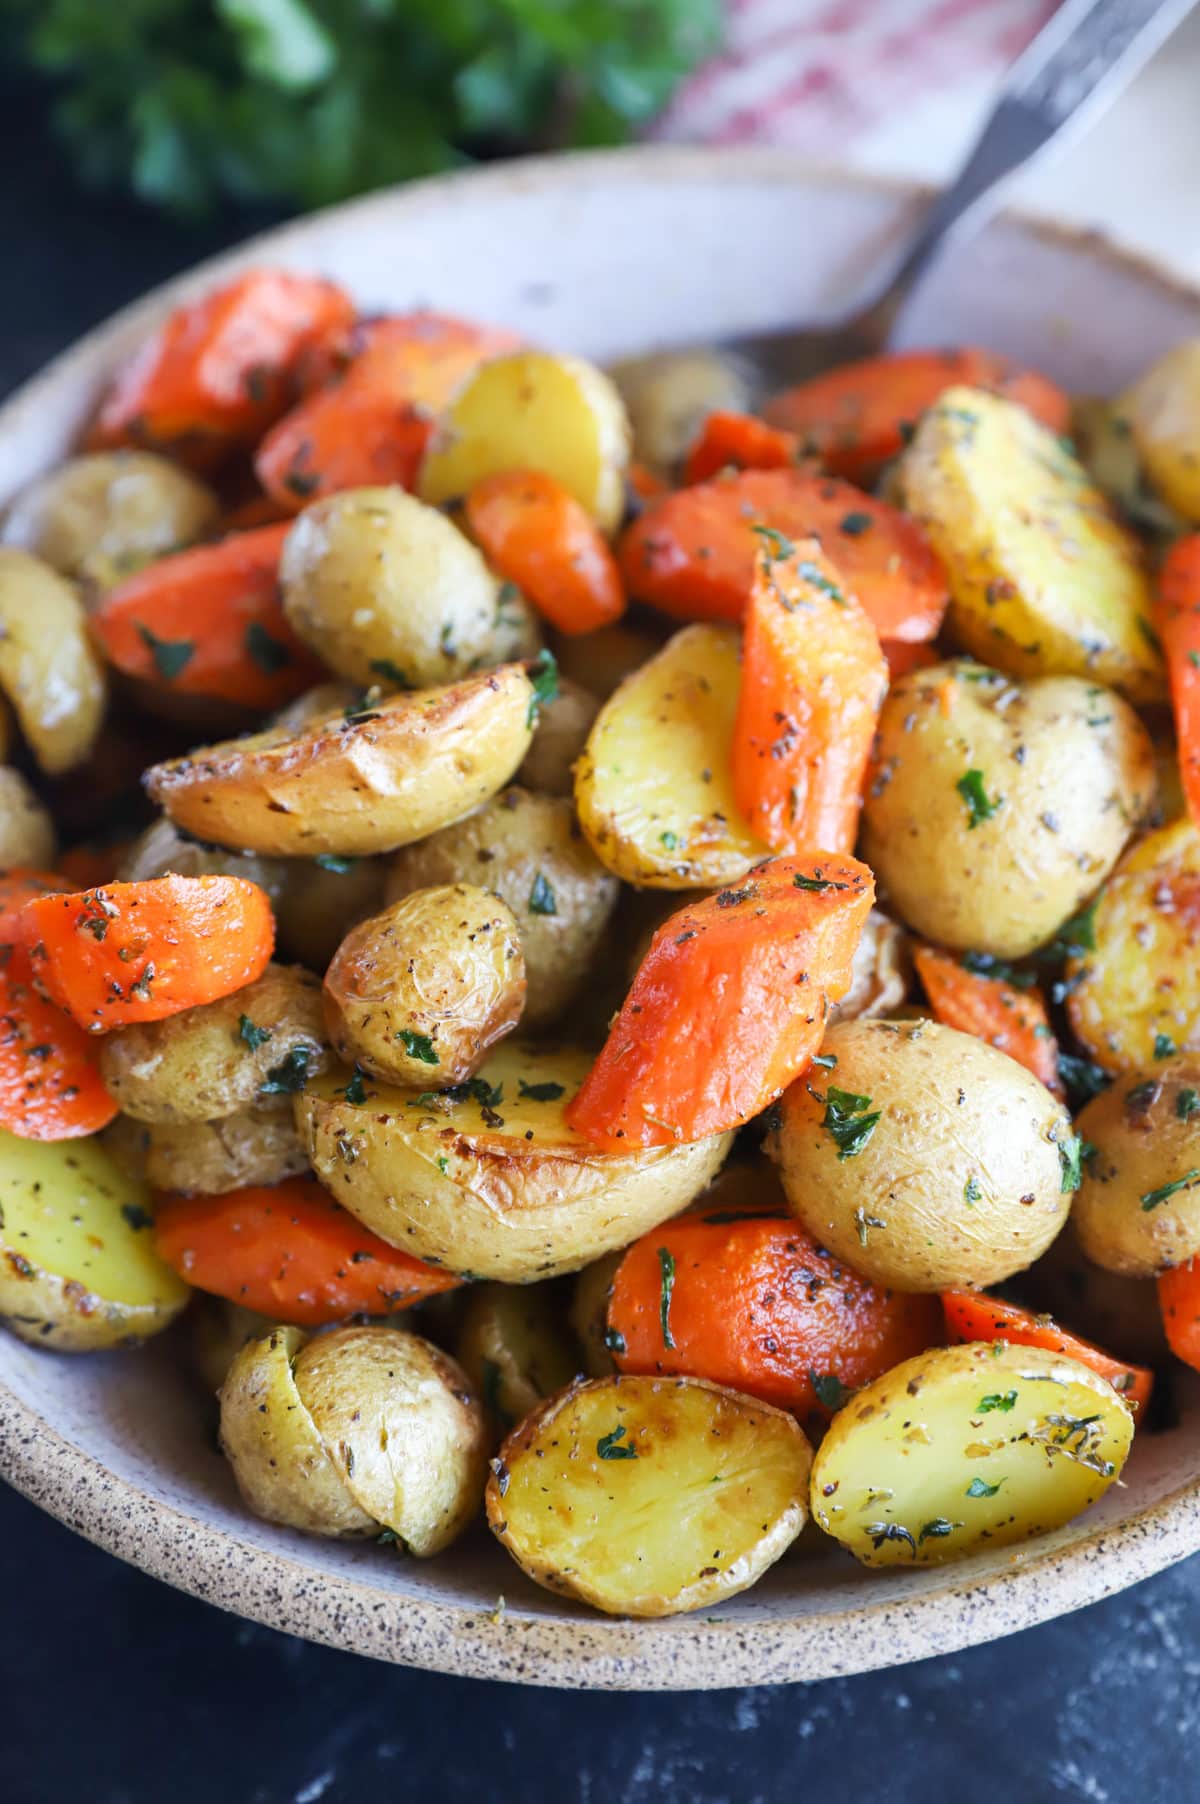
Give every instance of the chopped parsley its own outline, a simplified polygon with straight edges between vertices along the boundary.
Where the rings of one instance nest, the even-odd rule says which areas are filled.
[[[776,529],[763,524],[755,524],[752,529],[764,542],[774,560],[783,559],[794,555],[796,548],[794,542]]]
[[[622,1423],[597,1441],[597,1455],[602,1460],[624,1460],[638,1458],[637,1448],[632,1445],[621,1445],[627,1434],[626,1428]]]
[[[334,874],[341,875],[347,874],[358,862],[357,857],[326,853],[315,855],[313,862],[318,868]]]
[[[964,1187],[964,1200],[969,1206],[980,1200],[982,1191],[973,1173],[968,1178]]]
[[[1183,1087],[1177,1094],[1175,1105],[1175,1113],[1177,1118],[1183,1121],[1189,1120],[1193,1114],[1200,1110],[1200,1094],[1193,1087]]]
[[[1003,1477],[995,1484],[988,1484],[982,1477],[974,1476],[966,1490],[965,1495],[970,1498],[989,1498],[995,1496],[1004,1482]]]
[[[1149,1212],[1168,1200],[1174,1195],[1187,1188],[1200,1177],[1200,1168],[1192,1168],[1180,1178],[1143,1194],[1140,1199],[1142,1212]]]
[[[312,1049],[304,1044],[291,1049],[280,1063],[268,1069],[266,1080],[260,1087],[260,1095],[296,1094],[302,1090],[307,1079]]]
[[[1097,1064],[1083,1057],[1060,1051],[1058,1058],[1058,1073],[1073,1105],[1077,1108],[1103,1092],[1111,1082],[1110,1076]]]
[[[830,889],[839,890],[849,889],[849,884],[822,878],[819,874],[811,877],[802,873],[796,873],[793,877],[793,886],[803,891],[810,892],[822,892]]]
[[[1160,1032],[1155,1035],[1153,1046],[1153,1056],[1156,1061],[1172,1057],[1179,1049],[1170,1035]]]
[[[157,637],[145,624],[137,623],[137,631],[152,656],[158,675],[166,681],[171,681],[180,675],[190,662],[195,652],[195,642],[188,640],[168,640]]]
[[[1136,617],[1136,625],[1143,638],[1150,647],[1161,656],[1163,652],[1162,642],[1158,634],[1148,619],[1139,613]]]
[[[1008,1413],[1014,1408],[1018,1397],[1018,1391],[1014,1389],[1003,1393],[992,1393],[984,1395],[980,1400],[977,1406],[977,1412],[982,1414],[995,1412]]]
[[[863,511],[852,511],[842,518],[839,529],[843,533],[852,537],[859,537],[868,531],[874,523],[871,515]]]
[[[292,663],[291,654],[287,647],[278,640],[259,622],[252,621],[246,627],[244,635],[245,648],[251,658],[265,674],[274,675]]]
[[[969,972],[1004,983],[1019,990],[1031,989],[1037,983],[1036,974],[1019,970],[1009,962],[987,952],[967,951],[961,955],[961,965]]]
[[[824,1069],[836,1069],[838,1063],[837,1054],[815,1054],[811,1061],[812,1064]]]
[[[558,913],[555,892],[543,873],[539,871],[535,876],[528,902],[528,911],[532,914],[543,916],[554,916]]]
[[[678,839],[676,834],[671,831],[666,831],[659,835],[660,844],[667,850],[672,851],[676,849],[678,845]]]
[[[1087,1150],[1087,1143],[1074,1134],[1057,1143],[1057,1148],[1061,1167],[1060,1190],[1062,1194],[1072,1193],[1079,1189],[1082,1179],[1082,1166]]]
[[[675,1258],[666,1247],[658,1247],[657,1254],[660,1271],[660,1324],[664,1348],[674,1349],[676,1345],[670,1326],[670,1310],[676,1274]]]
[[[955,786],[966,807],[968,818],[968,829],[973,830],[994,816],[1003,802],[1003,797],[990,798],[986,795],[983,772],[973,767],[967,771],[958,780]]]
[[[539,1102],[550,1102],[559,1099],[564,1093],[564,1085],[551,1081],[533,1084],[528,1084],[522,1079],[518,1079],[518,1091],[520,1099],[527,1099]]]
[[[882,1110],[871,1111],[871,1097],[831,1087],[826,1092],[822,1125],[829,1133],[838,1149],[839,1162],[860,1154],[882,1117]]]
[[[528,708],[526,724],[530,729],[536,725],[539,708],[555,699],[559,690],[558,667],[553,653],[544,648],[528,674],[533,692]]]
[[[368,1101],[364,1081],[365,1074],[357,1064],[350,1078],[344,1086],[334,1092],[342,1097],[353,1106],[362,1106]]]
[[[407,1029],[400,1029],[396,1036],[402,1043],[408,1056],[421,1063],[434,1066],[438,1065],[440,1061],[431,1039],[426,1035]]]
[[[820,1405],[836,1414],[853,1396],[853,1391],[845,1385],[837,1375],[832,1373],[820,1373],[810,1369],[808,1377]]]
[[[1098,895],[1090,904],[1064,923],[1044,951],[1046,958],[1070,958],[1096,949],[1095,918],[1099,900]]]
[[[135,1231],[144,1229],[153,1226],[153,1216],[144,1208],[140,1205],[135,1203],[125,1203],[121,1209],[121,1214],[129,1226]]]
[[[272,1038],[272,1030],[258,1026],[249,1016],[244,1013],[239,1016],[238,1031],[239,1037],[251,1051],[255,1051]]]
[[[624,1354],[627,1350],[627,1344],[623,1335],[619,1330],[611,1326],[606,1326],[603,1335],[603,1342],[606,1348],[615,1354]]]
[[[917,1538],[919,1544],[928,1538],[943,1538],[952,1534],[955,1528],[962,1527],[961,1523],[952,1522],[945,1518],[937,1517],[924,1524],[920,1530]]]
[[[387,658],[370,659],[369,669],[384,681],[391,683],[401,688],[407,688],[409,685],[407,676],[404,670],[392,660]]]
[[[797,567],[798,574],[820,593],[824,593],[837,604],[844,607],[846,603],[846,598],[841,588],[817,565],[805,559]]]

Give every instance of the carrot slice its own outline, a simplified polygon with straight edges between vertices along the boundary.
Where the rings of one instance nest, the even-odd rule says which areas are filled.
[[[627,1250],[615,1274],[607,1313],[607,1343],[621,1372],[696,1376],[736,1389],[797,1414],[827,1418],[848,1393],[942,1340],[942,1317],[937,1298],[884,1291],[839,1262],[806,1233],[781,1202],[775,1210],[749,1204],[705,1212],[703,1204],[642,1237]]]
[[[321,679],[322,667],[286,621],[279,598],[278,565],[283,543],[291,527],[291,520],[187,550],[153,563],[100,597],[90,617],[93,632],[107,660],[126,674],[177,692],[215,698],[254,709],[277,709]]]
[[[258,1186],[218,1195],[162,1196],[156,1199],[155,1241],[160,1257],[191,1285],[284,1323],[316,1327],[354,1314],[387,1315],[460,1285],[461,1278],[418,1261],[364,1228],[311,1177],[297,1177],[273,1186]]]
[[[365,322],[359,331],[359,348],[337,383],[314,394],[281,420],[263,441],[254,464],[263,488],[280,504],[295,512],[311,500],[346,488],[394,483],[412,489],[436,414],[442,410],[459,384],[484,360],[520,345],[516,334],[426,312]]]
[[[973,347],[949,350],[918,350],[887,354],[849,363],[776,395],[764,410],[771,425],[795,433],[804,449],[819,456],[829,470],[859,480],[872,479],[882,465],[901,450],[913,425],[947,388],[960,383],[999,394],[1017,402],[1056,433],[1069,430],[1070,402],[1061,389],[1038,373],[1020,368],[1002,356]]]
[[[953,1290],[942,1293],[946,1332],[952,1340],[964,1342],[1002,1341],[1011,1344],[1038,1347],[1062,1354],[1082,1364],[1109,1381],[1128,1405],[1137,1423],[1143,1419],[1153,1387],[1153,1374],[1149,1369],[1126,1362],[1059,1326],[1049,1315],[1039,1315],[979,1291]]]
[[[1161,1273],[1157,1280],[1158,1300],[1167,1342],[1174,1355],[1193,1369],[1200,1370],[1200,1258],[1192,1258],[1182,1264]]]
[[[1156,622],[1164,650],[1169,676],[1182,781],[1189,815],[1200,826],[1200,532],[1178,539],[1167,554],[1159,576]]]
[[[737,805],[760,839],[777,852],[813,845],[832,852],[851,852],[856,839],[862,787],[879,711],[888,687],[887,669],[873,625],[813,540],[794,545],[768,530],[758,561],[744,628],[741,679],[732,750],[733,775]]]
[[[0,948],[16,944],[22,938],[17,919],[25,903],[34,897],[62,892],[66,887],[60,874],[43,872],[29,867],[12,866],[0,870]]]
[[[1041,991],[1037,987],[1019,988],[1000,978],[969,969],[951,954],[927,945],[916,947],[912,957],[937,1021],[986,1041],[1019,1062],[1056,1095],[1064,1093],[1058,1069],[1059,1051]]]
[[[155,1021],[231,994],[262,974],[273,949],[274,925],[270,904],[261,887],[243,878],[220,875],[190,877],[171,875],[138,882],[119,882],[89,891],[34,897],[19,910],[18,927],[41,989],[84,1029],[95,1034],[136,1021]]]
[[[765,1109],[807,1065],[821,1042],[828,1004],[842,999],[850,983],[852,958],[875,893],[870,870],[851,857],[816,855],[767,861],[739,886],[688,904],[659,927],[596,1062],[567,1110],[568,1122],[589,1139],[612,1150],[690,1142],[740,1125]]]
[[[467,526],[487,558],[502,576],[518,586],[541,615],[566,635],[587,633],[616,621],[626,609],[619,570],[609,547],[585,509],[552,475],[533,470],[499,472],[480,481],[468,495],[465,512]]]
[[[626,473],[626,480],[630,491],[636,499],[643,502],[668,492],[669,486],[665,480],[646,465],[635,460],[629,464]]]
[[[746,469],[770,469],[794,466],[802,460],[804,446],[796,434],[775,427],[752,415],[736,412],[718,411],[707,415],[687,455],[684,468],[684,483],[694,484],[711,478],[727,467]]]
[[[291,371],[307,350],[335,330],[348,328],[355,314],[349,297],[332,282],[276,270],[251,270],[203,298],[174,310],[118,373],[104,397],[87,441],[92,449],[131,444],[171,447],[188,461],[211,463],[235,445],[250,446],[289,403]]]
[[[921,641],[936,636],[948,601],[944,571],[916,523],[893,508],[836,479],[797,469],[739,471],[652,500],[623,535],[618,555],[628,594],[678,618],[740,620],[749,601],[759,540],[755,526],[767,526],[792,539],[815,537],[853,590],[882,639]]]

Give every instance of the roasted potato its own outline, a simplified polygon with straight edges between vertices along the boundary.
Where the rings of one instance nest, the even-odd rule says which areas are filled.
[[[663,634],[656,636],[644,628],[623,621],[577,636],[558,635],[554,647],[561,680],[578,685],[600,701],[606,700],[624,680],[657,654],[665,642]]]
[[[600,705],[596,697],[576,683],[560,679],[556,696],[540,708],[533,742],[517,774],[518,783],[532,791],[555,796],[574,796],[574,765],[583,750]]]
[[[1132,1278],[1149,1278],[1200,1253],[1200,1052],[1164,1059],[1151,1070],[1120,1080],[1088,1102],[1077,1119],[1077,1130],[1089,1148],[1081,1185],[1072,1204],[1072,1219],[1083,1253],[1099,1267]]]
[[[1074,934],[1075,950],[1066,967],[1067,1009],[1074,1032],[1098,1063],[1111,1073],[1146,1072],[1160,1059],[1180,1050],[1200,1050],[1200,967],[1196,955],[1200,940],[1200,833],[1186,817],[1146,836],[1129,851]]]
[[[473,885],[459,884],[416,890],[354,928],[341,945],[324,977],[325,1020],[338,1056],[383,1081],[415,1088],[458,1084],[476,1072],[490,1048],[519,1022],[525,996],[525,962],[513,913],[497,897]]]
[[[216,495],[193,475],[166,459],[141,450],[121,450],[73,457],[27,485],[8,506],[0,532],[0,541],[30,552],[64,576],[95,592],[109,587],[151,562],[194,544],[214,526],[220,509]]]
[[[268,895],[274,908],[278,906],[291,877],[293,866],[290,862],[211,845],[184,835],[167,816],[161,816],[140,834],[125,851],[118,873],[121,881],[141,881],[169,874],[188,876],[220,874],[242,877],[259,885]]]
[[[316,502],[301,514],[287,536],[279,565],[284,612],[294,629],[332,669],[353,682],[419,688],[450,682],[487,662],[495,627],[498,586],[477,549],[443,514],[397,487],[346,490]]]
[[[11,704],[40,769],[52,776],[74,768],[88,757],[102,726],[107,695],[104,668],[89,639],[82,605],[75,588],[45,562],[20,549],[0,547],[0,687]]]
[[[740,679],[738,634],[727,627],[699,624],[680,630],[650,662],[629,677],[601,708],[576,769],[575,794],[580,823],[599,860],[618,876],[636,885],[673,890],[720,887],[736,881],[769,852],[738,810],[733,789],[731,750]]]
[[[599,1152],[567,1125],[564,1112],[591,1063],[584,1052],[535,1046],[510,1039],[499,1044],[466,1089],[418,1094],[366,1083],[363,1107],[346,1097],[346,1075],[322,1078],[295,1099],[296,1118],[316,1176],[351,1213],[389,1243],[460,1274],[520,1283],[575,1270],[672,1216],[706,1185],[726,1156],[730,1135],[645,1152],[612,1154]]]
[[[1168,1352],[1154,1281],[1126,1278],[1097,1267],[1083,1254],[1073,1216],[1043,1257],[1020,1278],[1017,1285],[1021,1302],[1035,1311],[1049,1314],[1071,1331],[1090,1340],[1121,1359],[1143,1365],[1158,1365]]]
[[[56,836],[53,818],[20,771],[11,766],[0,765],[0,868],[24,866],[42,870],[52,869],[55,856]]]
[[[346,935],[381,906],[386,867],[383,858],[326,856],[318,860],[293,859],[277,861],[286,868],[282,890],[274,904],[280,944],[287,953],[317,973],[324,973]]]
[[[871,909],[854,955],[850,988],[842,1001],[831,1006],[827,1018],[828,1025],[843,1020],[890,1016],[904,1004],[909,991],[911,968],[903,931],[880,910]]]
[[[806,1521],[812,1449],[793,1416],[699,1379],[623,1376],[579,1383],[540,1406],[505,1442],[487,1485],[487,1515],[492,1531],[530,1579],[612,1614],[659,1617],[710,1606],[751,1586],[795,1539]]]
[[[504,1435],[533,1410],[540,1401],[569,1384],[578,1372],[578,1359],[565,1323],[559,1293],[553,1286],[486,1283],[469,1286],[458,1331],[455,1354],[482,1401],[492,1427]]]
[[[522,666],[508,665],[447,687],[392,696],[351,715],[330,714],[288,737],[277,729],[197,750],[190,756],[153,766],[144,779],[149,793],[179,827],[211,842],[261,853],[298,856],[371,854],[418,840],[466,814],[507,782],[528,751],[536,708],[533,688]]]
[[[261,1339],[272,1331],[273,1323],[262,1315],[219,1297],[196,1292],[189,1305],[184,1322],[189,1363],[206,1391],[216,1394],[224,1382],[234,1358],[249,1341]]]
[[[1065,1109],[1023,1066],[979,1039],[933,1022],[895,1023],[859,1019],[834,1025],[825,1036],[821,1057],[835,1061],[827,1070],[812,1070],[783,1093],[777,1143],[780,1172],[790,1208],[820,1244],[877,1284],[915,1293],[996,1283],[1031,1264],[1050,1245],[1068,1217],[1071,1191],[1078,1180],[1078,1150]]]
[[[571,804],[564,798],[533,795],[513,786],[462,821],[398,852],[389,862],[384,894],[391,903],[425,887],[462,883],[484,886],[507,905],[515,920],[525,962],[527,987],[523,1021],[529,1029],[553,1023],[595,978],[596,954],[616,903],[619,884],[596,859],[578,829]]]
[[[1189,339],[1177,345],[1157,360],[1120,399],[1120,414],[1128,420],[1136,449],[1153,485],[1166,503],[1189,523],[1200,522],[1200,339]]]
[[[1065,1524],[1100,1497],[1120,1475],[1133,1438],[1133,1417],[1108,1380],[1069,1358],[1038,1348],[990,1342],[932,1349],[906,1361],[866,1386],[836,1415],[812,1465],[811,1506],[817,1521],[865,1566],[936,1565],[987,1548],[1003,1547]]]
[[[611,366],[608,373],[624,400],[631,426],[635,458],[663,477],[672,478],[708,414],[720,410],[744,411],[748,403],[747,384],[735,364],[716,351],[703,347],[628,359]]]
[[[269,1185],[309,1172],[308,1154],[297,1130],[290,1096],[272,1097],[213,1122],[141,1123],[141,1158],[145,1178],[154,1190],[215,1195],[256,1185]]]
[[[330,1063],[319,980],[301,967],[271,964],[257,980],[225,998],[157,1021],[133,1024],[106,1035],[100,1047],[100,1063],[105,1085],[125,1114],[145,1122],[174,1124],[220,1120],[274,1095],[287,1094]]]
[[[978,390],[954,386],[924,413],[900,468],[904,505],[924,526],[947,572],[952,598],[948,624],[960,644],[982,660],[1017,677],[1076,676],[1115,688],[1137,704],[1159,700],[1166,694],[1163,666],[1151,622],[1152,594],[1140,546],[1064,444],[1019,404]]]
[[[87,1351],[137,1342],[163,1330],[186,1304],[190,1289],[157,1257],[151,1236],[150,1192],[94,1139],[49,1142],[22,1139],[0,1129],[0,1318],[21,1339],[63,1351]]]
[[[1049,940],[1111,870],[1132,830],[1151,805],[1155,782],[1150,739],[1132,709],[1111,691],[1065,676],[1015,684],[996,671],[962,660],[912,672],[893,687],[882,709],[863,815],[862,854],[880,879],[892,909],[914,931],[951,948],[1019,958]]]
[[[606,1377],[616,1370],[611,1348],[607,1312],[615,1275],[625,1250],[619,1249],[584,1267],[573,1280],[569,1316],[569,1321],[582,1350],[584,1370],[591,1377]]]
[[[543,470],[556,478],[594,517],[604,531],[617,528],[625,502],[624,475],[629,457],[630,429],[623,402],[610,380],[593,366],[577,358],[526,349],[492,359],[468,376],[442,415],[420,469],[418,487],[422,499],[437,505],[462,497],[486,475],[516,469]]]
[[[1083,397],[1074,402],[1072,410],[1072,433],[1080,458],[1093,482],[1114,502],[1122,515],[1136,526],[1154,537],[1172,537],[1187,530],[1187,524],[1153,489],[1134,438],[1131,421],[1120,401]]]

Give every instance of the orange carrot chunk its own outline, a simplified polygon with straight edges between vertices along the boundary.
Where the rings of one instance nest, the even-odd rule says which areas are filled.
[[[942,1339],[942,1314],[936,1297],[908,1295],[881,1289],[840,1263],[801,1228],[782,1203],[774,1210],[749,1204],[706,1212],[702,1204],[644,1236],[627,1250],[615,1274],[607,1319],[607,1341],[621,1372],[696,1376],[736,1389],[801,1416],[829,1417],[850,1392]]]
[[[616,621],[624,611],[625,601],[619,570],[607,543],[582,505],[550,474],[531,470],[495,473],[476,484],[466,500],[466,522],[472,536],[500,575],[516,585],[544,618],[567,635],[586,633]]]
[[[823,556],[814,540],[794,545],[767,528],[745,619],[740,687],[732,750],[733,779],[738,806],[758,836],[776,852],[814,846],[832,852],[851,852],[856,839],[863,781],[879,711],[889,682],[876,631],[837,570]]]
[[[277,270],[251,270],[217,290],[172,312],[118,373],[104,397],[88,439],[90,449],[132,444],[171,448],[189,461],[212,462],[236,446],[250,446],[289,403],[292,371],[307,349],[337,329],[348,329],[355,315],[349,296],[331,282]]]
[[[389,1315],[463,1282],[457,1276],[424,1264],[365,1229],[311,1177],[297,1177],[273,1186],[257,1186],[218,1195],[162,1196],[156,1199],[155,1242],[161,1258],[192,1286],[257,1311],[277,1322],[316,1327],[357,1313]]]
[[[626,474],[626,479],[629,491],[639,501],[643,502],[668,492],[669,485],[663,478],[644,464],[634,460],[629,465]]]
[[[776,859],[759,866],[739,885],[685,906],[658,929],[600,1054],[566,1113],[571,1126],[598,1145],[617,1150],[690,1142],[739,1126],[766,1108],[807,1065],[820,1046],[828,1004],[843,998],[850,983],[852,958],[875,893],[871,872],[854,858],[817,853],[794,859]]]
[[[890,684],[894,684],[912,671],[930,667],[939,661],[937,650],[927,643],[917,643],[886,639],[881,641],[881,648],[887,664]]]
[[[1182,781],[1188,810],[1193,823],[1200,825],[1200,532],[1178,539],[1168,553],[1160,571],[1156,618],[1168,668]]]
[[[1200,1370],[1200,1258],[1194,1258],[1161,1273],[1157,1280],[1158,1300],[1167,1342],[1174,1355],[1193,1369]]]
[[[290,520],[175,554],[152,564],[101,596],[91,616],[91,628],[108,662],[126,674],[177,692],[214,698],[254,709],[277,709],[321,679],[322,668],[285,619],[278,595],[278,562]]]
[[[1041,991],[1035,987],[1024,989],[985,972],[971,971],[956,956],[927,945],[916,948],[912,957],[937,1021],[985,1040],[1020,1063],[1057,1096],[1063,1093],[1058,1067],[1059,1051]]]
[[[793,466],[801,461],[804,447],[795,434],[779,429],[754,416],[737,412],[718,411],[707,415],[687,455],[683,478],[688,485],[710,479],[726,467],[746,469],[771,469]]]
[[[740,622],[749,601],[760,539],[754,528],[767,526],[789,539],[816,538],[858,599],[882,639],[922,641],[936,636],[948,601],[944,571],[917,524],[897,510],[842,481],[796,469],[738,471],[653,499],[622,536],[618,556],[628,594],[674,617],[691,620],[720,619]]]
[[[484,360],[516,347],[520,341],[513,333],[427,312],[365,322],[358,331],[356,352],[331,385],[312,394],[274,427],[260,446],[254,465],[263,488],[280,504],[295,512],[313,499],[352,487],[391,484],[412,488],[437,414],[442,410],[459,384]]]
[[[950,350],[918,350],[886,354],[846,364],[774,396],[765,410],[769,423],[796,435],[802,449],[819,457],[829,470],[859,480],[870,480],[887,460],[898,454],[919,418],[947,388],[960,383],[998,393],[1018,403],[1058,434],[1069,429],[1070,403],[1064,392],[1042,375],[1021,368],[1002,356],[973,347]]]
[[[36,897],[25,903],[17,917],[21,941],[30,954],[39,987],[86,1031],[99,1033],[137,1021],[156,1021],[232,993],[259,977],[270,959],[275,927],[268,897],[258,885],[237,876],[167,876],[138,882],[119,882],[87,891]]]
[[[22,938],[17,919],[25,903],[35,897],[62,892],[67,886],[59,873],[47,873],[28,867],[14,866],[0,869],[0,947],[12,946]]]
[[[946,1332],[953,1342],[1001,1342],[1042,1348],[1070,1357],[1108,1380],[1128,1405],[1137,1423],[1143,1419],[1153,1386],[1153,1374],[1149,1369],[1123,1361],[1061,1327],[1049,1315],[1038,1315],[985,1293],[966,1290],[953,1290],[942,1293]]]

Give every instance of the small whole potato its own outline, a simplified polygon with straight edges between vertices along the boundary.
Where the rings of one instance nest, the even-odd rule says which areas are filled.
[[[0,867],[25,866],[45,871],[53,867],[56,844],[55,822],[21,772],[12,766],[0,765]]]
[[[397,852],[390,860],[384,895],[392,902],[420,888],[462,882],[486,887],[512,910],[525,960],[528,989],[523,1019],[526,1028],[542,1027],[555,1020],[594,979],[594,959],[618,897],[619,883],[596,859],[580,832],[569,799],[538,795],[512,786],[467,818]]]
[[[352,929],[341,944],[325,976],[324,1005],[328,1031],[340,1058],[383,1080],[415,1088],[443,1088],[463,1081],[477,1071],[491,1045],[518,1025],[525,997],[525,964],[516,922],[507,906],[494,895],[473,885],[455,884],[416,890]]]
[[[1020,1302],[1069,1324],[1071,1329],[1124,1360],[1151,1366],[1161,1363],[1168,1351],[1155,1283],[1151,1280],[1137,1280],[1102,1269],[1084,1256],[1073,1212],[1062,1233],[1038,1262],[1020,1278]]]
[[[624,1256],[624,1248],[606,1255],[583,1268],[574,1278],[569,1309],[569,1321],[582,1350],[584,1368],[589,1377],[597,1378],[609,1376],[617,1370],[610,1346],[607,1313],[616,1272]]]
[[[734,364],[714,349],[694,348],[627,359],[611,366],[608,373],[624,400],[630,419],[635,457],[662,476],[672,477],[709,412],[721,410],[743,411],[748,400],[746,380]]]
[[[776,1153],[789,1208],[821,1245],[875,1283],[912,1293],[997,1283],[1031,1264],[1050,1245],[1068,1217],[1071,1191],[1078,1182],[1079,1147],[1065,1109],[1024,1067],[976,1037],[927,1021],[903,1024],[862,1019],[836,1024],[826,1033],[821,1055],[833,1064],[811,1069],[783,1095]]]
[[[20,549],[0,546],[0,688],[10,702],[40,769],[52,777],[76,767],[90,755],[103,723],[107,692],[104,667],[89,638],[83,609],[76,588],[45,562]]]
[[[560,679],[556,696],[540,707],[534,740],[517,774],[517,781],[526,789],[549,795],[572,796],[574,791],[574,765],[584,748],[593,722],[599,710],[599,702],[588,690],[569,680]]]
[[[378,910],[382,900],[385,866],[381,858],[326,856],[322,861],[294,858],[277,861],[284,867],[284,880],[275,904],[279,942],[287,954],[318,973],[324,973],[342,941],[359,922]]]
[[[1107,875],[1155,795],[1153,754],[1148,736],[1131,707],[1113,692],[1071,676],[1018,681],[963,659],[912,672],[893,687],[882,709],[863,813],[862,855],[878,875],[895,913],[913,930],[952,949],[984,951],[1005,958],[1022,957],[1050,939]]]
[[[290,861],[209,845],[185,835],[165,816],[161,816],[127,847],[118,874],[120,881],[142,881],[169,874],[192,876],[216,874],[242,877],[259,885],[277,907],[288,881],[291,868]]]
[[[1082,1252],[1099,1267],[1132,1278],[1146,1278],[1200,1254],[1200,1055],[1192,1053],[1162,1061],[1152,1072],[1123,1078],[1087,1103],[1077,1119],[1078,1132],[1091,1147],[1071,1211]]]
[[[119,1158],[138,1154],[146,1180],[155,1191],[216,1195],[252,1186],[277,1184],[310,1171],[308,1156],[296,1126],[290,1096],[274,1097],[215,1121],[137,1124],[120,1115],[116,1122],[128,1120],[142,1131],[139,1146],[113,1154]]]
[[[455,1352],[481,1399],[492,1426],[503,1435],[525,1418],[543,1399],[568,1385],[577,1374],[578,1364],[557,1288],[549,1285],[510,1285],[487,1283],[468,1286]]]
[[[294,629],[335,672],[364,686],[381,681],[413,689],[448,682],[484,662],[496,624],[498,588],[480,553],[443,514],[398,488],[363,488],[336,493],[304,510],[287,536],[279,565],[284,612]]]
[[[1200,524],[1200,454],[1196,451],[1200,433],[1200,339],[1193,338],[1179,343],[1157,360],[1121,398],[1121,414],[1128,419],[1136,449],[1155,488],[1170,506],[1187,521]]]

